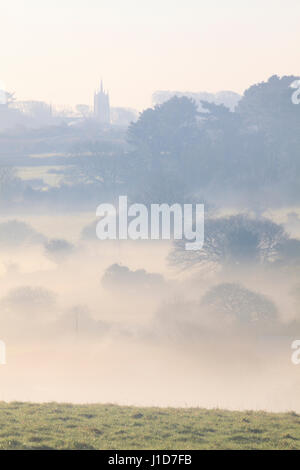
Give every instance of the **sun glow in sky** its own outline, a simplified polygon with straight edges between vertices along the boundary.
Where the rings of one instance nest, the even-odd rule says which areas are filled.
[[[300,0],[102,0],[2,0],[0,10],[1,67],[0,80],[5,82],[8,90],[15,92],[17,99],[30,99],[43,100],[59,105],[91,104],[94,90],[103,76],[105,86],[110,90],[112,105],[134,107],[141,110],[151,104],[151,94],[156,90],[205,91],[215,92],[224,89],[242,92],[250,85],[266,79],[273,74],[284,75],[292,74],[299,75],[300,63],[299,51],[300,37]]]

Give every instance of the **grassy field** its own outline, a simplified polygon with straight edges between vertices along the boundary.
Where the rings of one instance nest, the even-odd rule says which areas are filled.
[[[275,414],[260,412],[235,412],[219,410],[191,409],[172,409],[124,407],[112,405],[78,405],[50,403],[46,404],[21,403],[17,402],[7,404],[2,402],[0,406],[0,449],[108,449],[112,450],[131,449],[173,449],[300,449],[300,416],[295,413]]]

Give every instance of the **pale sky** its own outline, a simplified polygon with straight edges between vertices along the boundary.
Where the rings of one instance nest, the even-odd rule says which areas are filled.
[[[224,89],[242,92],[250,85],[265,80],[272,75],[300,75],[300,0],[1,0],[0,13],[1,23],[0,27],[1,53],[0,81],[4,82],[8,91],[14,91],[18,99],[44,100],[55,105],[74,105],[80,103],[92,104],[93,92],[102,76],[110,93],[112,105],[134,107],[141,110],[150,105],[152,92],[158,90],[203,91],[215,92]]]

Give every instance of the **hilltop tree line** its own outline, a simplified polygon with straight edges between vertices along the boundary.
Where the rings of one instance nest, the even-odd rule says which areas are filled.
[[[13,194],[13,200],[52,204],[57,207],[85,205],[90,208],[103,200],[112,200],[120,194],[127,194],[132,201],[149,203],[160,202],[207,200],[219,205],[228,202],[263,212],[267,207],[299,203],[300,151],[300,106],[291,102],[294,91],[290,85],[298,79],[294,76],[279,77],[274,75],[268,81],[250,87],[244,94],[233,112],[224,106],[202,101],[200,110],[192,99],[176,96],[165,102],[141,113],[139,119],[128,127],[126,141],[116,133],[115,141],[83,141],[70,151],[63,169],[52,169],[59,177],[59,184],[41,191],[37,183],[32,184],[16,181],[17,176],[6,168],[0,168],[0,190],[2,202]],[[109,138],[113,139],[114,133]]]

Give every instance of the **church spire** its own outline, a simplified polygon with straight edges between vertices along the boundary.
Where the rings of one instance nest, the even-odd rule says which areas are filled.
[[[99,90],[95,92],[94,99],[94,114],[95,116],[99,121],[100,122],[104,124],[110,124],[110,103],[109,96],[108,92],[104,91],[103,83],[103,79],[101,77],[100,84],[100,88]]]

